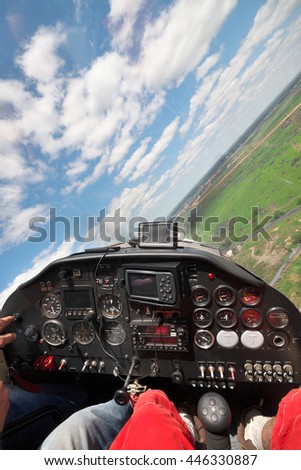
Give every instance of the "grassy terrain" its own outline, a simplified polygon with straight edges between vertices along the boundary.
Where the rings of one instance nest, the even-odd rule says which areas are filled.
[[[239,149],[227,159],[223,166],[197,196],[190,208],[179,214],[187,217],[193,207],[197,209],[197,214],[203,217],[203,221],[192,228],[190,235],[195,239],[196,232],[204,243],[216,244],[236,261],[270,283],[278,271],[287,260],[293,249],[301,243],[301,100],[301,80],[297,86],[286,95]],[[296,255],[283,272],[280,279],[275,286],[292,300],[301,310],[301,291],[298,287],[301,280],[301,255]],[[264,220],[264,228],[256,233],[256,227]]]

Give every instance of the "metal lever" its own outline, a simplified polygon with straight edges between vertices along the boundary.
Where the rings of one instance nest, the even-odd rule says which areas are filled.
[[[116,403],[122,406],[126,405],[129,401],[130,400],[130,396],[128,392],[128,388],[134,368],[137,367],[140,362],[137,356],[133,356],[132,360],[131,361],[131,365],[127,376],[124,384],[122,388],[115,391],[114,395],[114,399]]]

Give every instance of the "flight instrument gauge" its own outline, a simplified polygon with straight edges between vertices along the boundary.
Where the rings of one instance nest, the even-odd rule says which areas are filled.
[[[102,296],[101,296],[99,301],[99,305],[101,313],[104,317],[110,319],[114,319],[118,318],[121,314],[123,310],[123,305],[119,297],[113,294],[106,294]]]
[[[53,346],[59,346],[64,344],[66,340],[67,336],[66,330],[62,323],[57,320],[49,320],[44,323],[44,324],[42,328],[42,336],[48,344],[52,345]]]
[[[73,323],[72,330],[72,334],[74,339],[78,344],[85,345],[92,343],[95,337],[95,332],[93,326],[88,322],[80,321]]]
[[[52,294],[54,293],[49,293],[43,297],[40,303],[41,309],[43,314],[48,318],[57,318],[62,312],[62,305],[58,295]]]
[[[223,328],[233,328],[236,324],[238,320],[238,317],[235,311],[229,308],[222,308],[224,309],[219,309],[216,313],[216,319],[218,324]]]
[[[192,286],[191,294],[193,303],[197,306],[205,306],[209,304],[211,300],[211,297],[209,292],[205,287],[199,286],[194,286],[193,288]]]
[[[107,343],[113,346],[117,346],[122,344],[125,341],[126,337],[126,333],[121,323],[119,323],[115,321],[110,321],[105,323],[104,328],[104,337]]]
[[[214,343],[215,339],[212,333],[207,330],[198,330],[195,335],[194,340],[195,344],[201,349],[208,349],[212,347]]]
[[[235,296],[234,292],[232,288],[228,286],[219,286],[214,293],[215,300],[218,305],[223,306],[229,306],[233,304],[235,300]]]
[[[192,317],[194,324],[200,328],[205,328],[209,326],[210,326],[213,321],[213,315],[210,310],[202,308],[199,308],[194,310]]]
[[[262,296],[262,295],[258,288],[249,286],[242,289],[239,294],[240,299],[242,303],[246,306],[254,306],[259,304],[261,300]]]
[[[284,309],[280,307],[273,307],[267,311],[267,320],[271,327],[276,328],[286,328],[289,322],[289,316],[288,312]]]
[[[262,316],[259,310],[254,308],[249,308],[247,309],[243,309],[241,313],[241,320],[244,326],[248,328],[256,328],[260,326],[262,324],[263,320]]]

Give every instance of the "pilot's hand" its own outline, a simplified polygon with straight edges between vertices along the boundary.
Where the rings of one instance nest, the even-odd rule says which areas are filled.
[[[3,383],[4,382],[0,381],[0,432],[2,432],[6,418],[9,407],[9,394],[8,390],[4,388]]]
[[[0,318],[0,349],[4,348],[6,345],[12,342],[16,339],[16,334],[14,333],[10,333],[2,334],[3,330],[8,326],[11,324],[15,317],[11,316],[7,316],[7,317]]]

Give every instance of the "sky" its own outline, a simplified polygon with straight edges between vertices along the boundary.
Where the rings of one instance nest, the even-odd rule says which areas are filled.
[[[138,221],[165,217],[206,173],[258,116],[301,71],[301,0],[4,0],[0,0],[0,139],[1,143],[0,202],[0,306],[16,287],[33,276],[52,260],[89,247],[107,244],[119,238],[133,232]]]

